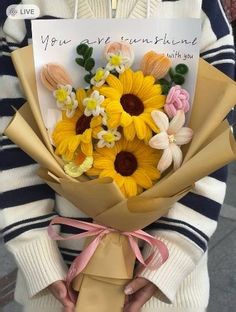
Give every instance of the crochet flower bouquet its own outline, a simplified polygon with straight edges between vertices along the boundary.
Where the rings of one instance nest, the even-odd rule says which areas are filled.
[[[95,64],[93,57],[93,49],[85,44],[77,46],[77,64],[85,69],[84,86],[75,86],[65,68],[58,64],[45,64],[40,73],[42,83],[51,93],[54,103],[61,115],[55,123],[53,131],[47,131],[41,117],[36,89],[31,46],[13,52],[13,60],[24,89],[28,102],[15,116],[5,132],[9,137],[41,165],[39,175],[57,192],[66,198],[95,221],[93,225],[69,219],[55,218],[48,231],[53,239],[64,239],[52,230],[52,224],[67,224],[86,231],[72,238],[77,238],[90,236],[83,253],[75,260],[68,273],[67,284],[80,292],[75,311],[109,311],[117,307],[117,311],[121,311],[124,301],[123,287],[132,278],[135,258],[151,269],[156,269],[168,258],[168,252],[163,243],[146,234],[140,230],[167,213],[170,207],[190,190],[196,181],[235,159],[236,150],[233,136],[227,123],[224,119],[236,101],[236,87],[233,81],[200,59],[198,78],[192,111],[189,123],[185,126],[185,116],[189,109],[189,94],[182,86],[189,72],[186,64],[180,64],[172,68],[171,62],[166,56],[153,51],[146,53],[140,61],[139,70],[132,70],[132,64],[135,57],[132,47],[123,42],[113,42],[105,47],[104,55],[100,58],[101,64]],[[144,261],[137,247],[137,238],[142,239],[154,247],[154,252]]]

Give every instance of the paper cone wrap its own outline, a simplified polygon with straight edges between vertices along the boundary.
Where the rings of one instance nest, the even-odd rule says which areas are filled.
[[[112,179],[108,178],[89,180],[85,175],[76,180],[66,175],[63,170],[61,161],[55,155],[42,120],[37,95],[33,60],[32,47],[28,47],[14,51],[12,57],[28,101],[22,109],[18,111],[6,130],[5,134],[35,160],[39,163],[41,167],[39,174],[51,188],[67,199],[96,222],[121,231],[132,231],[144,228],[167,213],[171,206],[190,191],[195,182],[225,165],[236,159],[236,145],[228,123],[223,120],[236,102],[236,85],[232,80],[204,61],[200,59],[196,94],[189,126],[194,130],[194,136],[192,142],[186,147],[186,156],[183,164],[177,171],[166,176],[150,189],[135,197],[126,199]],[[121,311],[124,300],[123,289],[128,280],[132,278],[134,263],[134,257],[130,251],[127,240],[117,233],[114,235],[110,234],[105,237],[84,271],[79,277],[74,280],[74,288],[80,290],[80,295],[77,305],[76,311],[87,312]]]

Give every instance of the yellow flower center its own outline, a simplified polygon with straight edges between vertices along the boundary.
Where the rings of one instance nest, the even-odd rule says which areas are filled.
[[[94,110],[96,108],[97,104],[96,100],[92,99],[91,99],[87,102],[86,107],[90,110]]]
[[[122,62],[122,57],[119,55],[113,55],[110,60],[111,65],[116,66],[120,65]]]
[[[96,82],[97,81],[98,82],[103,79],[104,75],[104,70],[101,69],[97,71],[94,78]]]
[[[176,140],[174,135],[169,135],[169,142],[172,143],[176,143]]]
[[[68,96],[68,92],[64,89],[58,89],[56,92],[56,99],[60,102],[65,102]]]
[[[114,134],[110,133],[107,133],[103,135],[104,142],[105,141],[109,143],[111,143],[115,141],[115,139],[116,139]]]

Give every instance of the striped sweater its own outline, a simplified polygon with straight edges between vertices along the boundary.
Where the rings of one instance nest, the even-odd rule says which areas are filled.
[[[16,289],[16,299],[26,307],[26,311],[40,311],[44,309],[48,311],[60,311],[60,306],[45,288],[55,281],[65,278],[67,267],[79,253],[84,242],[63,242],[59,244],[51,241],[47,234],[47,227],[51,219],[58,214],[62,216],[82,219],[86,221],[90,221],[88,217],[80,212],[63,198],[57,195],[35,174],[38,165],[7,138],[2,134],[14,112],[13,107],[19,109],[25,100],[10,57],[11,52],[26,45],[31,42],[31,32],[30,21],[8,19],[4,14],[8,5],[14,4],[21,1],[5,0],[1,2],[0,55],[0,171],[0,226],[7,249],[14,255],[19,268],[18,281]],[[142,311],[150,312],[155,311],[204,311],[208,303],[209,285],[207,270],[207,252],[208,241],[215,231],[221,206],[223,202],[226,188],[227,168],[225,167],[197,182],[193,191],[186,196],[173,206],[167,215],[149,226],[148,230],[166,243],[169,249],[169,259],[161,268],[153,272],[147,269],[141,274],[155,284],[165,296],[162,298],[152,298],[144,307]],[[168,1],[150,0],[150,14],[165,17],[202,16],[201,57],[229,76],[233,77],[235,62],[235,58],[232,33],[219,0],[203,0],[202,5],[200,0],[190,0]],[[40,18],[73,18],[74,0],[40,0],[25,0],[21,3],[34,3],[40,7],[41,14]],[[79,2],[77,18],[108,18],[112,16],[111,1],[107,0],[88,0]],[[147,0],[118,0],[118,4],[115,18],[146,18]],[[61,231],[65,236],[75,232],[70,227],[62,226]],[[144,254],[148,252],[148,248],[144,247]]]

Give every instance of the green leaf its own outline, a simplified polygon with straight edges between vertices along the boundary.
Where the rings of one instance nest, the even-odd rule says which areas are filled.
[[[84,55],[87,51],[89,48],[90,47],[86,44],[81,44],[77,46],[76,50],[78,54],[84,56]]]
[[[185,81],[185,80],[184,76],[183,76],[179,74],[175,74],[173,78],[174,83],[177,85],[183,85]]]
[[[86,82],[90,84],[90,83],[92,76],[91,74],[87,74],[87,76],[86,74],[84,78],[85,82]]]
[[[158,82],[161,86],[162,85],[169,84],[169,81],[167,79],[163,78],[161,79],[159,79]]]
[[[181,64],[183,63],[179,64],[175,67],[176,73],[183,75],[187,74],[189,70],[188,66],[185,64]]]
[[[85,70],[90,72],[93,68],[95,66],[95,62],[93,58],[90,58],[86,60],[84,66]]]
[[[165,84],[161,85],[162,90],[162,94],[167,95],[169,93],[171,86],[170,84]]]
[[[89,48],[88,48],[84,55],[84,59],[86,60],[90,58],[91,58],[91,57],[93,53],[93,48],[91,47]]]
[[[84,67],[85,61],[83,58],[76,58],[76,60],[75,60],[77,64],[83,67]]]
[[[173,68],[170,68],[169,72],[168,72],[171,79],[173,80],[174,78],[175,72]]]

